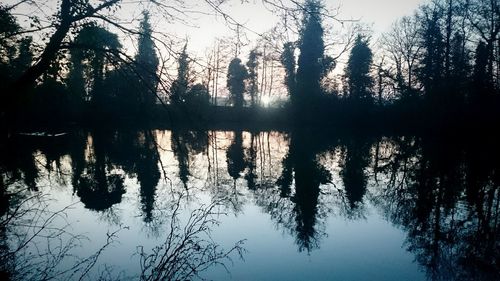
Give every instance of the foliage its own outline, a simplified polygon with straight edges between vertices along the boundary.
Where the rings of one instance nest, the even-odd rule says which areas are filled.
[[[155,47],[152,37],[152,29],[149,20],[149,12],[143,12],[143,19],[141,22],[139,30],[138,47],[138,51],[135,60],[137,67],[137,76],[139,76],[140,84],[139,93],[141,93],[141,103],[150,106],[155,104],[158,79],[156,72],[159,65],[159,60],[156,54]]]
[[[437,11],[429,9],[423,9],[423,32],[422,36],[424,53],[422,59],[422,66],[419,73],[420,78],[425,88],[427,98],[433,98],[439,93],[442,79],[443,77],[444,57],[444,51],[443,36],[440,28],[438,19],[439,15]]]
[[[321,13],[323,7],[320,0],[307,0],[304,5],[302,27],[300,33],[300,38],[298,46],[300,53],[298,59],[298,67],[296,76],[298,95],[300,95],[301,99],[307,99],[312,96],[318,96],[321,92],[320,84],[322,71],[322,61],[324,57],[324,48],[323,31]]]
[[[244,66],[239,58],[234,58],[230,63],[228,68],[227,81],[227,86],[231,96],[230,96],[234,106],[237,108],[243,107],[244,103],[244,96],[243,96],[245,89],[245,81],[248,77],[248,73],[246,67]]]
[[[210,98],[208,91],[208,89],[202,84],[199,84],[199,83],[192,86],[189,91],[186,98],[186,104],[188,108],[194,112],[199,112],[209,106]]]
[[[177,80],[173,81],[170,89],[170,95],[171,93],[170,99],[173,104],[180,104],[185,102],[186,95],[188,92],[188,87],[190,86],[191,80],[189,72],[189,57],[186,50],[187,48],[187,42],[178,58],[178,67]]]
[[[7,8],[0,4],[0,63],[6,63],[8,62],[3,60],[11,58],[14,56],[15,48],[15,43],[12,39],[15,34],[20,31],[20,27],[15,18]]]
[[[285,71],[285,80],[284,82],[286,86],[290,96],[291,100],[295,103],[295,99],[297,98],[296,87],[297,87],[296,82],[296,68],[295,47],[293,42],[286,42],[283,47],[283,51],[280,58],[282,64],[283,64]]]
[[[486,45],[483,41],[480,41],[476,49],[475,62],[474,66],[473,79],[474,86],[476,90],[477,95],[484,95],[488,93],[491,88],[490,81],[488,78],[490,76],[487,74],[488,70],[488,53]],[[478,96],[475,96],[477,101]]]
[[[73,47],[71,50],[71,58],[73,66],[69,81],[69,87],[77,93],[82,96],[83,100],[89,99],[98,105],[103,106],[106,99],[105,94],[102,90],[103,82],[107,71],[117,64],[116,58],[109,54],[117,55],[121,47],[117,35],[110,32],[102,27],[100,27],[93,23],[84,26],[79,32],[74,41]]]
[[[258,61],[260,54],[256,49],[253,49],[249,54],[248,60],[246,65],[248,69],[249,92],[251,99],[251,104],[254,108],[255,107],[257,102],[258,86],[258,71],[259,63]]]
[[[373,99],[372,94],[373,80],[370,74],[370,70],[373,56],[372,52],[368,45],[368,41],[359,34],[351,51],[345,71],[345,75],[347,79],[348,89],[348,98],[357,103],[372,103]]]

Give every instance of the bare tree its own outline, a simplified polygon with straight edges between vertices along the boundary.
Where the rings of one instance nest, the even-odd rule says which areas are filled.
[[[71,224],[68,219],[68,212],[76,203],[55,211],[51,210],[49,198],[39,192],[23,198],[3,215],[0,220],[0,237],[7,239],[7,244],[0,244],[0,271],[5,272],[14,280],[22,279],[37,280],[92,280],[96,275],[113,277],[113,272],[107,272],[107,265],[99,263],[99,259],[108,247],[119,241],[119,232],[128,227],[120,226],[115,230],[108,231],[103,244],[87,257],[77,257],[74,251],[81,248],[88,239],[85,235],[71,233]],[[142,280],[190,280],[195,277],[199,277],[202,272],[212,266],[219,265],[226,268],[227,262],[232,262],[233,253],[242,258],[245,251],[243,247],[244,240],[237,241],[232,248],[225,249],[212,239],[210,234],[213,227],[219,224],[218,217],[225,214],[219,210],[223,202],[216,201],[208,205],[201,205],[189,214],[187,221],[181,220],[181,206],[185,196],[181,194],[168,206],[170,224],[168,233],[163,243],[153,248],[150,254],[142,247],[138,245],[141,270],[138,277]],[[20,191],[16,196],[21,196],[25,191]]]
[[[240,258],[243,258],[244,249],[242,246],[244,241],[240,240],[231,248],[226,250],[222,248],[212,239],[210,234],[212,227],[218,224],[216,217],[223,214],[217,210],[221,206],[222,202],[214,202],[206,206],[203,205],[191,212],[185,224],[182,224],[179,218],[180,205],[183,198],[180,195],[172,210],[170,229],[164,243],[155,247],[151,253],[147,253],[142,246],[138,248],[138,253],[140,257],[141,271],[140,280],[191,280],[194,278],[201,278],[200,274],[205,270],[212,266],[219,265],[227,269],[225,262],[232,261],[231,257],[233,253],[237,254]]]
[[[421,48],[420,39],[418,36],[418,26],[415,17],[403,17],[403,18],[394,23],[389,33],[383,35],[381,42],[387,54],[386,72],[387,76],[391,78],[396,85],[400,95],[410,95],[418,86],[417,78],[415,74],[419,61],[421,53]]]
[[[0,247],[0,270],[8,273],[11,279],[16,280],[20,279],[41,280],[80,280],[87,278],[97,263],[100,256],[114,242],[121,227],[114,231],[108,232],[105,242],[92,254],[86,257],[76,257],[72,251],[82,246],[88,238],[80,234],[75,234],[70,231],[71,226],[67,219],[67,213],[75,204],[70,205],[58,210],[51,210],[50,205],[51,201],[44,194],[36,193],[25,195],[25,191],[21,190],[9,195],[20,200],[0,218],[0,235],[5,237],[8,241],[7,245]]]

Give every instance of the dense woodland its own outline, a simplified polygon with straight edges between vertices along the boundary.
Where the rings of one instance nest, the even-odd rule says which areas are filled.
[[[390,30],[376,39],[359,23],[342,23],[355,25],[337,54],[332,53],[325,42],[330,42],[332,34],[325,23],[335,17],[320,0],[293,1],[291,6],[276,5],[281,2],[268,1],[284,19],[296,17],[296,21],[285,21],[253,44],[248,43],[246,55],[239,36],[246,29],[213,4],[211,8],[227,17],[229,29],[233,27],[238,36],[225,43],[234,46],[222,57],[220,40],[206,65],[200,65],[187,50],[188,41],[175,50],[170,49],[176,70],[169,69],[161,53],[165,44],[151,27],[150,18],[155,11],[144,11],[136,29],[121,26],[119,21],[106,17],[106,13],[114,13],[121,1],[62,0],[54,13],[52,25],[45,27],[33,17],[30,29],[20,25],[16,10],[19,5],[36,5],[27,0],[10,6],[0,5],[0,72],[2,100],[2,124],[8,127],[39,121],[47,124],[101,120],[137,120],[176,123],[204,123],[227,121],[277,123],[281,124],[345,122],[388,124],[400,126],[447,124],[493,125],[498,120],[500,101],[500,10],[498,1],[476,0],[433,0],[419,7],[414,13],[395,22]],[[135,38],[135,55],[124,49],[114,29]],[[285,102],[269,105],[262,101],[272,99],[278,87],[287,91]],[[296,40],[287,41],[279,34],[281,30],[296,31]],[[31,36],[46,28],[46,39],[39,43]],[[222,104],[218,101],[225,94],[228,100]],[[342,54],[347,62],[340,63]]]

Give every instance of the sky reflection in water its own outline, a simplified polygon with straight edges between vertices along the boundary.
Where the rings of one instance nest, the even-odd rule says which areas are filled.
[[[210,225],[211,245],[227,250],[244,238],[242,261],[234,251],[230,255],[233,261],[223,260],[230,274],[221,266],[212,266],[201,273],[202,277],[217,280],[442,280],[493,280],[498,277],[498,219],[500,152],[494,140],[448,139],[409,136],[373,137],[328,133],[297,129],[290,132],[208,131],[78,131],[56,138],[15,137],[2,143],[2,214],[5,218],[29,195],[43,194],[49,210],[59,210],[73,204],[65,213],[65,220],[53,220],[52,224],[87,237],[70,252],[86,258],[106,242],[106,234],[118,230],[115,242],[100,255],[92,274],[108,272],[110,276],[135,277],[141,272],[137,245],[149,252],[167,239],[176,205],[180,212],[174,218],[184,225],[192,211],[213,201],[218,202],[214,209],[219,225]],[[10,222],[0,232],[2,240],[2,255],[16,246],[13,236],[27,230]],[[9,263],[22,261],[23,255],[4,262],[4,271],[9,269]],[[37,245],[47,246],[48,240],[36,236]],[[72,264],[64,258],[55,268]]]

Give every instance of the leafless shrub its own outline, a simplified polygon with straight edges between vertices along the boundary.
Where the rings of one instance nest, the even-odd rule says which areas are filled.
[[[232,262],[231,255],[236,254],[243,259],[244,248],[242,247],[244,240],[237,241],[231,249],[224,249],[213,240],[211,236],[211,228],[219,224],[217,217],[223,214],[217,210],[221,202],[214,202],[208,205],[202,205],[190,213],[185,223],[181,222],[179,210],[182,196],[180,196],[172,211],[170,225],[170,229],[164,243],[154,248],[151,253],[146,252],[142,246],[139,246],[137,252],[140,257],[141,273],[140,280],[184,280],[203,279],[199,274],[208,268],[216,265],[223,266],[227,272],[226,262]]]
[[[0,218],[0,234],[5,241],[0,248],[0,271],[8,272],[9,278],[15,280],[19,279],[28,280],[82,280],[87,277],[103,252],[115,241],[116,235],[122,228],[112,232],[108,232],[106,241],[97,251],[84,259],[73,254],[73,250],[81,246],[88,238],[79,234],[75,234],[70,231],[70,224],[68,220],[68,212],[76,203],[55,211],[50,209],[51,200],[41,193],[34,193],[20,198],[13,209],[8,210],[6,214]]]

